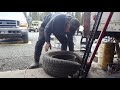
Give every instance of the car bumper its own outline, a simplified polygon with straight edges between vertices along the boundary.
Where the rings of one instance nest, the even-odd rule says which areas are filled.
[[[10,28],[6,29],[8,28],[0,28],[0,38],[10,38],[21,37],[22,36],[24,32],[28,32],[28,30],[26,29],[20,29],[16,28],[10,29],[12,28],[8,29]]]
[[[35,31],[37,29],[29,29],[29,31]]]

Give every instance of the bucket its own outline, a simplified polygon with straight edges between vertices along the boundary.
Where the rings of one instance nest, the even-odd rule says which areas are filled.
[[[99,51],[99,60],[98,60],[102,69],[105,70],[107,70],[108,64],[113,63],[114,54],[115,48],[115,43],[109,42],[105,42],[107,43],[102,43],[100,48]]]

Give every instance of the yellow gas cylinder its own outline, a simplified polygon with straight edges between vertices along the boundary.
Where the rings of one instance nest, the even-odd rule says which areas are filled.
[[[100,67],[102,63],[103,53],[104,45],[106,45],[101,43],[98,49],[98,53],[97,51],[98,55],[98,65],[100,65]]]
[[[115,43],[111,42],[107,42],[105,43],[101,43],[104,44],[102,50],[103,50],[101,55],[102,55],[101,63],[101,67],[103,70],[107,70],[108,64],[113,63],[114,54],[115,48]]]

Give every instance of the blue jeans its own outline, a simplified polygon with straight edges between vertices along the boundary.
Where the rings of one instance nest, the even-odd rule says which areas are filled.
[[[34,58],[35,62],[39,62],[39,61],[41,54],[43,46],[45,42],[44,29],[42,28],[40,28],[39,33],[39,37],[37,42],[36,43],[35,47]],[[72,38],[67,39],[67,37],[71,37],[68,35],[66,38],[66,35],[60,35],[54,34],[57,39],[58,39],[61,44],[61,50],[67,50],[67,46],[69,46],[69,51],[73,51],[73,45],[74,47],[73,43],[71,43]]]

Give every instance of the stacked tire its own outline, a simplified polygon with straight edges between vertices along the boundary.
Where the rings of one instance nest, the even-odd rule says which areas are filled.
[[[68,78],[68,76],[71,76],[77,72],[77,70],[78,70],[80,69],[81,57],[80,57],[75,53],[68,51],[56,51],[52,52],[49,52],[44,54],[42,58],[43,60],[43,68],[46,73],[52,76],[60,78]]]

